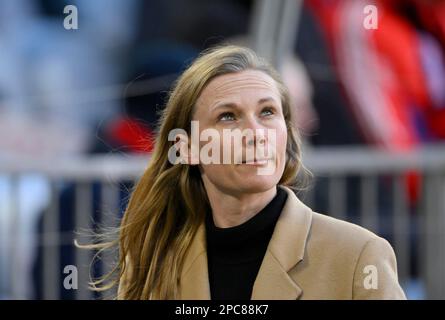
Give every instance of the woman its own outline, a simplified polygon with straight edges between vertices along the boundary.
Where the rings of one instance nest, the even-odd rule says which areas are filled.
[[[265,62],[248,49],[235,46],[223,46],[203,53],[180,77],[171,93],[162,117],[154,149],[148,167],[133,191],[121,225],[119,241],[120,257],[117,267],[120,299],[405,299],[397,279],[395,255],[387,241],[358,226],[313,212],[298,199],[292,190],[296,187],[297,175],[302,167],[299,140],[291,124],[289,95],[278,74]],[[235,135],[227,141],[223,134],[247,130],[236,146]]]

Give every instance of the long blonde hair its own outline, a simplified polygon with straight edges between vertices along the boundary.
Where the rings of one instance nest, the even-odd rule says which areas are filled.
[[[175,83],[162,114],[153,152],[147,168],[133,189],[130,199],[120,226],[118,239],[110,243],[96,245],[96,249],[110,247],[114,245],[119,247],[119,257],[116,265],[110,274],[93,283],[95,290],[106,290],[119,284],[119,299],[174,299],[178,298],[180,276],[186,253],[199,226],[203,222],[209,203],[197,166],[171,164],[168,159],[168,152],[174,142],[167,139],[170,131],[178,128],[185,129],[190,135],[190,126],[195,104],[204,87],[214,78],[220,75],[239,72],[250,69],[263,71],[275,80],[280,91],[283,111],[288,133],[285,168],[279,184],[295,188],[298,171],[302,168],[300,142],[296,129],[292,127],[290,99],[288,92],[279,75],[267,62],[257,56],[251,49],[231,45],[216,47],[205,51],[194,61]],[[116,274],[113,280],[112,273]]]

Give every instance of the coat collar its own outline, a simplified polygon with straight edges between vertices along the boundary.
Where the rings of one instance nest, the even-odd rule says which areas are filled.
[[[290,270],[303,259],[306,243],[310,228],[312,216],[311,210],[299,200],[292,190],[287,187],[279,186],[288,192],[288,197],[276,225],[253,287],[251,300],[266,299],[281,299],[285,300],[296,299],[302,294],[302,290],[288,274]],[[185,258],[183,271],[181,275],[180,294],[180,299],[210,299],[210,289],[209,285],[206,246],[205,224],[201,223]]]

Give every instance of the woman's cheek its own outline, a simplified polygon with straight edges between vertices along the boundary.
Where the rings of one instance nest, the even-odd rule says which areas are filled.
[[[278,147],[280,148],[279,152],[278,161],[278,166],[279,166],[281,170],[279,171],[284,171],[284,170],[286,159],[287,141],[288,137],[287,133],[287,129],[286,127],[283,131],[282,129],[277,139]]]

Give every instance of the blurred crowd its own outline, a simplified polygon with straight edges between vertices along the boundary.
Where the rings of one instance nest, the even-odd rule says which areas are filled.
[[[26,158],[47,157],[59,158],[96,153],[149,153],[153,146],[151,142],[167,92],[176,77],[202,50],[222,42],[250,45],[251,20],[256,2],[252,0],[186,0],[93,0],[1,0],[0,8],[0,158],[12,155]],[[301,129],[306,144],[314,146],[373,145],[391,152],[409,150],[423,144],[445,141],[445,0],[305,0],[301,7],[296,39],[288,39],[295,45],[279,68],[293,96],[296,125]],[[23,177],[19,182],[22,196],[29,205],[20,208],[25,229],[20,245],[26,253],[21,264],[25,275],[22,287],[24,296],[41,298],[41,258],[32,245],[37,242],[28,232],[38,226],[50,192],[45,181],[38,177]],[[70,215],[73,188],[68,184],[60,195],[65,198],[60,220],[62,230],[72,230]],[[78,30],[66,30],[63,26],[63,8],[69,4],[77,5],[79,15]],[[374,4],[378,10],[378,28],[373,31],[363,28],[364,6]],[[419,178],[415,172],[407,175],[407,185],[411,201],[416,202]],[[0,205],[0,224],[7,225],[7,204]],[[8,198],[9,186],[0,178],[0,197]],[[65,246],[62,264],[68,265],[72,255]],[[0,264],[5,262],[5,253],[0,252]],[[3,283],[0,274],[0,297]],[[37,284],[30,288],[29,282]]]
[[[132,138],[125,128],[134,124],[142,134],[150,134],[155,129],[159,109],[163,105],[166,92],[175,78],[201,50],[225,41],[248,45],[254,1],[210,1],[196,0],[144,1],[100,0],[96,1],[6,0],[0,4],[0,131],[5,138],[0,143],[4,152],[38,156],[89,152],[96,145],[98,128],[106,135],[107,142],[128,146]],[[445,35],[445,5],[443,1],[425,0],[380,0],[374,1],[328,0],[306,0],[302,8],[294,50],[280,69],[294,96],[298,125],[306,134],[305,138],[311,145],[374,144],[392,150],[403,150],[422,143],[435,142],[445,139],[445,70],[444,57]],[[79,14],[79,30],[63,29],[63,7],[68,4],[76,4]],[[378,28],[374,30],[363,29],[364,7],[371,2],[378,10]]]

